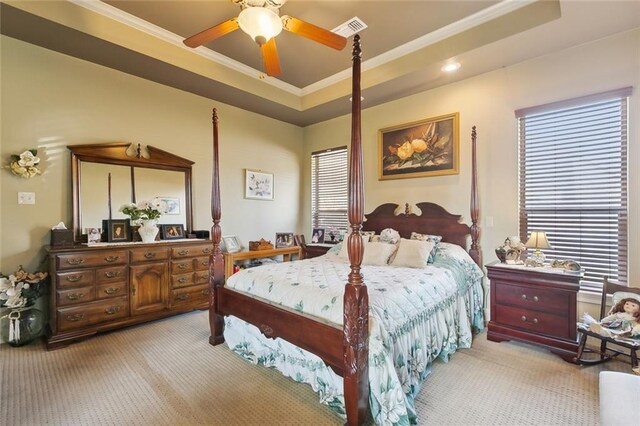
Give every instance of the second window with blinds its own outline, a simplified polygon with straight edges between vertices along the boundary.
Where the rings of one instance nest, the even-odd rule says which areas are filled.
[[[627,276],[627,104],[631,89],[627,88],[614,91],[516,111],[519,124],[520,152],[520,232],[523,241],[534,231],[546,231],[552,249],[545,250],[548,260],[576,260],[585,270],[582,287],[596,289],[601,287],[605,275],[626,285]]]
[[[347,147],[343,146],[312,153],[311,158],[311,199],[312,229],[325,229],[325,235],[347,229],[348,225],[347,209],[348,205],[348,175],[347,171],[348,165]]]

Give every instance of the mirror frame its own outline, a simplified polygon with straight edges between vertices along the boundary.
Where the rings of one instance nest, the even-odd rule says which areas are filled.
[[[193,218],[192,201],[192,166],[194,162],[149,145],[146,146],[148,157],[142,155],[142,149],[140,144],[136,145],[126,142],[116,142],[100,144],[74,145],[67,146],[71,153],[72,203],[72,223],[75,242],[84,242],[81,226],[80,228],[82,213],[81,214],[82,202],[80,195],[81,191],[81,182],[80,161],[88,162],[110,164],[183,172],[185,173],[185,188],[186,232],[190,233],[192,229]],[[132,178],[131,183],[133,197],[135,197],[135,183]],[[132,156],[127,153],[132,151],[136,154]]]

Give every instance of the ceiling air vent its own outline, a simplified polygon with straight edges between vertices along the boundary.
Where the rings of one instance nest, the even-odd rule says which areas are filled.
[[[356,34],[361,31],[368,27],[360,18],[355,17],[342,24],[331,31],[346,38]]]

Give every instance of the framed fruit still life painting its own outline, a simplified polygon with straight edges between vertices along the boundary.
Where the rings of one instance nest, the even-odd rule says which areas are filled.
[[[379,172],[379,180],[398,179],[459,174],[459,113],[450,114],[409,123],[386,128],[379,130],[379,148],[378,152]]]

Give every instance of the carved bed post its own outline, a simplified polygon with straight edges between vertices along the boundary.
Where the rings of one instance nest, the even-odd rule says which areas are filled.
[[[469,253],[473,260],[482,268],[482,262],[479,241],[480,231],[478,226],[479,212],[479,203],[477,183],[477,170],[476,147],[476,126],[473,126],[471,135],[472,147],[472,172],[470,208],[472,224],[470,228],[472,241]]]
[[[345,287],[343,323],[344,343],[344,394],[347,418],[347,424],[352,425],[363,424],[369,416],[368,400],[369,396],[368,365],[368,293],[360,271],[364,249],[361,230],[364,219],[364,206],[363,159],[361,141],[361,99],[360,82],[361,52],[359,35],[355,35],[353,47],[352,108],[352,123],[349,174],[349,195],[348,214],[351,230],[347,243],[351,270]]]
[[[218,145],[218,122],[217,111],[214,107],[212,116],[213,126],[213,160],[212,183],[211,206],[211,212],[213,223],[211,230],[213,249],[209,258],[209,284],[210,288],[209,311],[209,319],[211,334],[209,340],[210,344],[215,345],[220,344],[224,342],[223,332],[224,326],[223,316],[218,313],[218,291],[224,284],[224,259],[220,248],[221,234],[221,229],[220,225],[221,213]]]

